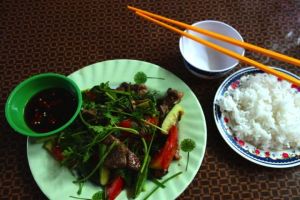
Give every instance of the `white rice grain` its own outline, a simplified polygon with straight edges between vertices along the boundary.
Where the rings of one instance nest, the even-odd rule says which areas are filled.
[[[229,119],[229,126],[237,137],[250,143],[258,148],[261,148],[265,150],[279,150],[291,148],[300,148],[300,95],[295,88],[292,88],[290,83],[286,81],[278,81],[276,77],[263,73],[243,76],[240,80],[239,87],[235,89],[231,88],[225,93],[223,98],[219,99],[218,103],[222,111]]]

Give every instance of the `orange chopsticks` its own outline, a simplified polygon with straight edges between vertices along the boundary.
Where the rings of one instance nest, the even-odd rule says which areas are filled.
[[[155,14],[139,9],[134,7],[128,6],[128,10],[129,9],[135,12],[135,13],[143,18],[177,33],[193,40],[209,47],[215,50],[225,54],[241,61],[247,64],[252,65],[266,72],[276,76],[282,79],[284,79],[300,87],[300,80],[262,64],[256,61],[240,55],[232,51],[197,37],[174,27],[165,23],[160,21],[164,21],[178,26],[187,29],[212,37],[216,39],[236,45],[268,56],[297,66],[300,66],[300,60],[260,47],[225,36],[211,31],[206,30],[193,26],[174,20]]]

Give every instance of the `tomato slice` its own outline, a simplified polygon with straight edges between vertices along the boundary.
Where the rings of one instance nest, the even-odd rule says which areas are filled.
[[[158,123],[158,118],[156,117],[150,117],[146,119],[146,121],[152,124],[157,125]]]
[[[132,120],[130,119],[126,119],[124,120],[120,122],[119,121],[119,126],[122,127],[127,128],[131,128],[132,126]]]
[[[173,125],[170,129],[168,135],[168,137],[165,144],[161,150],[155,155],[154,156],[150,164],[150,167],[154,169],[159,169],[168,170],[168,168],[174,157],[176,153],[176,151],[178,147],[178,127],[175,125]]]
[[[59,161],[62,161],[64,158],[64,156],[60,147],[60,146],[57,145],[53,147],[52,150],[52,154],[55,159]]]
[[[110,185],[106,188],[107,190],[106,192],[108,200],[114,200],[120,193],[124,187],[125,183],[124,179],[120,176],[118,176],[118,177],[114,179]]]

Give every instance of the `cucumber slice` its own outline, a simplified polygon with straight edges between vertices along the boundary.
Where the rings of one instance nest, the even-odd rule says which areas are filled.
[[[178,104],[176,104],[170,111],[167,115],[163,122],[161,126],[162,129],[166,131],[167,132],[163,134],[167,134],[166,133],[168,134],[169,129],[179,121],[181,117],[184,113],[184,111],[182,107]]]
[[[100,174],[99,172],[100,179],[99,181],[102,186],[104,186],[108,183],[109,179],[110,173],[109,169],[104,166],[103,165],[100,169]]]

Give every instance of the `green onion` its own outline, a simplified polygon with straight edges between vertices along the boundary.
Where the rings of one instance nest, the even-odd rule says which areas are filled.
[[[141,191],[144,185],[145,181],[147,178],[148,174],[148,170],[151,159],[150,155],[149,155],[152,144],[156,133],[155,130],[152,135],[152,137],[150,143],[148,147],[147,146],[146,142],[144,138],[141,138],[142,141],[144,146],[144,150],[145,154],[143,164],[138,175],[138,180],[135,189],[135,196],[137,196]]]
[[[136,130],[131,128],[120,127],[116,126],[117,127],[112,127],[112,129],[113,129],[129,132],[137,135],[140,133]]]
[[[82,182],[83,183],[79,183],[79,188],[77,192],[78,196],[79,195],[81,194],[84,183]]]
[[[88,198],[74,197],[76,196],[68,196],[71,198],[83,200],[92,200]]]
[[[141,119],[139,120],[159,130],[163,132],[163,133],[167,133],[167,131],[149,122],[145,120]]]
[[[161,184],[164,184],[170,180],[180,175],[182,172],[179,172],[173,175],[161,182]],[[143,200],[147,200],[154,192],[160,188],[160,186],[156,186]]]
[[[81,179],[74,181],[74,183],[77,183],[84,182],[90,178],[97,170],[103,163],[106,158],[112,150],[117,144],[116,142],[115,142],[111,144],[107,151],[104,155],[99,161],[95,168],[92,171],[92,172],[85,177]]]
[[[160,182],[156,179],[151,179],[152,182],[158,186],[162,188],[165,188],[165,185]]]

